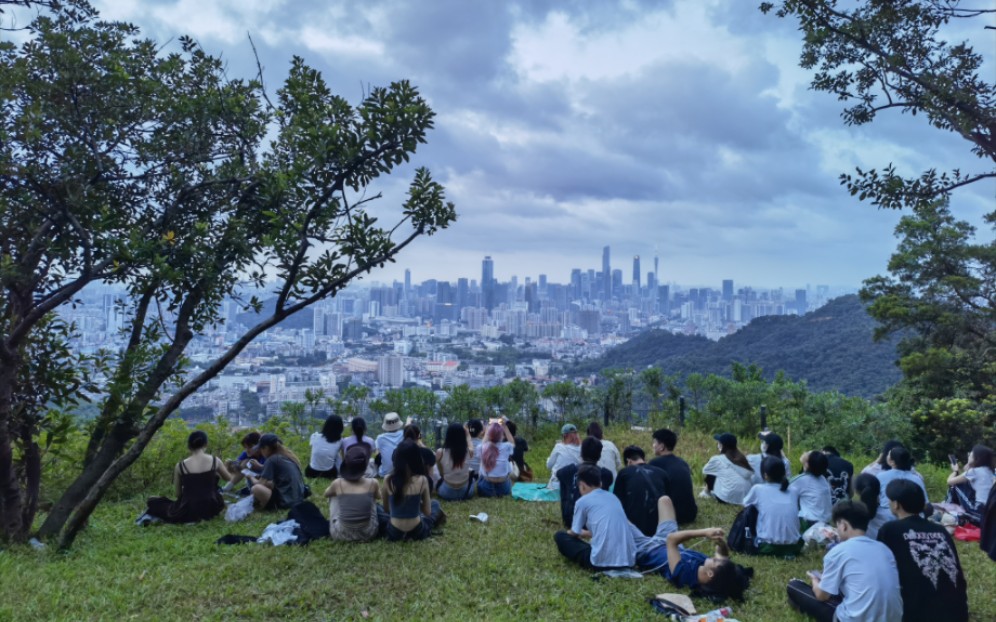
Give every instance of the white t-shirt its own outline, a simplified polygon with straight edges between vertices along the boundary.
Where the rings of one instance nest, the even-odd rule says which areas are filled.
[[[586,528],[592,533],[591,544],[591,565],[598,567],[622,568],[635,566],[636,560],[636,546],[622,504],[615,495],[599,488],[579,498],[575,505],[571,530],[575,533],[579,533]]]
[[[755,506],[758,510],[758,518],[756,530],[756,538],[759,543],[782,544],[796,544],[800,538],[798,514],[799,497],[797,492],[790,488],[783,492],[778,483],[764,483],[753,486],[744,499],[744,506]]]
[[[392,432],[386,432],[378,435],[375,441],[376,448],[381,457],[381,463],[378,471],[378,475],[383,477],[389,474],[393,469],[393,455],[394,451],[403,439],[403,430],[399,430]]]
[[[623,467],[620,453],[617,447],[613,442],[602,439],[602,453],[597,465],[608,470],[612,473],[614,481],[618,471]]]
[[[821,521],[827,523],[831,521],[832,507],[832,491],[828,480],[823,476],[814,476],[804,472],[790,483],[790,489],[796,491],[799,497],[799,508],[798,517],[812,522]]]
[[[483,439],[479,438],[473,438],[471,439],[473,450],[473,455],[467,460],[468,468],[473,471],[480,473],[480,467],[481,447],[483,443]]]
[[[559,442],[555,445],[546,463],[547,468],[550,470],[551,476],[548,486],[549,489],[559,489],[560,485],[556,475],[557,471],[566,466],[581,463],[580,450],[580,445],[570,445]]]
[[[887,485],[893,481],[902,479],[914,482],[923,490],[925,501],[929,503],[927,492],[922,476],[918,473],[914,471],[905,471],[897,469],[891,469],[886,471],[882,471],[876,476],[880,483],[880,499],[879,506],[885,509],[889,509],[889,500],[886,493]]]
[[[716,476],[716,480],[711,493],[720,500],[730,504],[743,505],[743,500],[753,485],[753,470],[734,464],[724,455],[720,454],[712,457],[703,468],[703,474]]]
[[[867,529],[866,530],[866,535],[871,539],[877,539],[878,530],[886,523],[896,519],[895,515],[893,515],[890,509],[878,507],[875,515],[870,521]]]
[[[975,491],[975,496],[976,504],[985,505],[987,501],[995,479],[993,470],[986,467],[975,467],[970,469],[964,474]]]
[[[489,478],[505,478],[509,476],[510,470],[509,459],[515,448],[514,444],[506,441],[497,444],[498,452],[497,460],[494,469],[490,471],[485,470],[482,463],[482,476]],[[483,442],[480,449],[482,460],[485,451],[490,444],[489,442]]]
[[[754,472],[754,476],[753,483],[758,484],[765,483],[763,476],[762,470],[761,470],[763,459],[769,456],[766,454],[751,454],[747,456],[748,462],[751,466]],[[782,460],[786,468],[786,477],[791,477],[791,463],[789,459],[783,457]]]
[[[844,599],[836,609],[835,619],[841,622],[902,622],[903,606],[895,557],[886,545],[864,536],[859,536],[842,542],[830,550],[824,558],[824,566],[819,588],[832,595],[841,595]]]
[[[310,467],[317,471],[327,471],[341,464],[340,448],[342,444],[342,440],[336,441],[330,443],[320,432],[312,433],[309,441],[311,448]]]

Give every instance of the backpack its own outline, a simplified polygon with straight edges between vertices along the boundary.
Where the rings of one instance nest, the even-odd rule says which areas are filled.
[[[727,539],[727,544],[730,550],[742,553],[753,554],[757,552],[757,547],[755,542],[756,534],[756,526],[758,518],[758,511],[756,506],[749,506],[742,509],[735,518],[729,532]]]

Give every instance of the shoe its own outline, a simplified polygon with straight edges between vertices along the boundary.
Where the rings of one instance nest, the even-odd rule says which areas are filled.
[[[704,490],[697,495],[699,499],[708,499],[712,496],[711,495],[710,493]]]
[[[146,526],[163,521],[159,518],[145,512],[135,520],[135,524],[138,526]]]

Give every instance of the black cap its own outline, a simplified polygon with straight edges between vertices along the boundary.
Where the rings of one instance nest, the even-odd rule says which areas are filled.
[[[259,451],[263,447],[274,447],[281,442],[277,434],[267,433],[260,436],[260,439],[253,449],[254,452]]]
[[[763,432],[758,435],[760,439],[766,443],[768,451],[768,453],[775,454],[781,452],[784,446],[783,439],[778,434],[771,432],[765,433]]]
[[[719,434],[715,434],[713,438],[725,447],[733,448],[737,448],[737,440],[736,436],[730,433],[723,433]]]

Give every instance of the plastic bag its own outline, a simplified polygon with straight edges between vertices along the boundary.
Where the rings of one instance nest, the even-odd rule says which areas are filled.
[[[807,548],[824,548],[829,544],[839,541],[839,537],[835,529],[831,526],[821,521],[814,524],[807,529],[802,536]]]
[[[289,542],[293,542],[297,540],[294,530],[300,526],[296,520],[288,520],[282,522],[268,525],[263,532],[257,541],[259,543],[270,543],[274,546],[280,546]]]
[[[225,518],[227,522],[238,522],[243,520],[249,516],[253,511],[253,505],[254,497],[248,496],[235,503],[228,506],[226,511]]]

